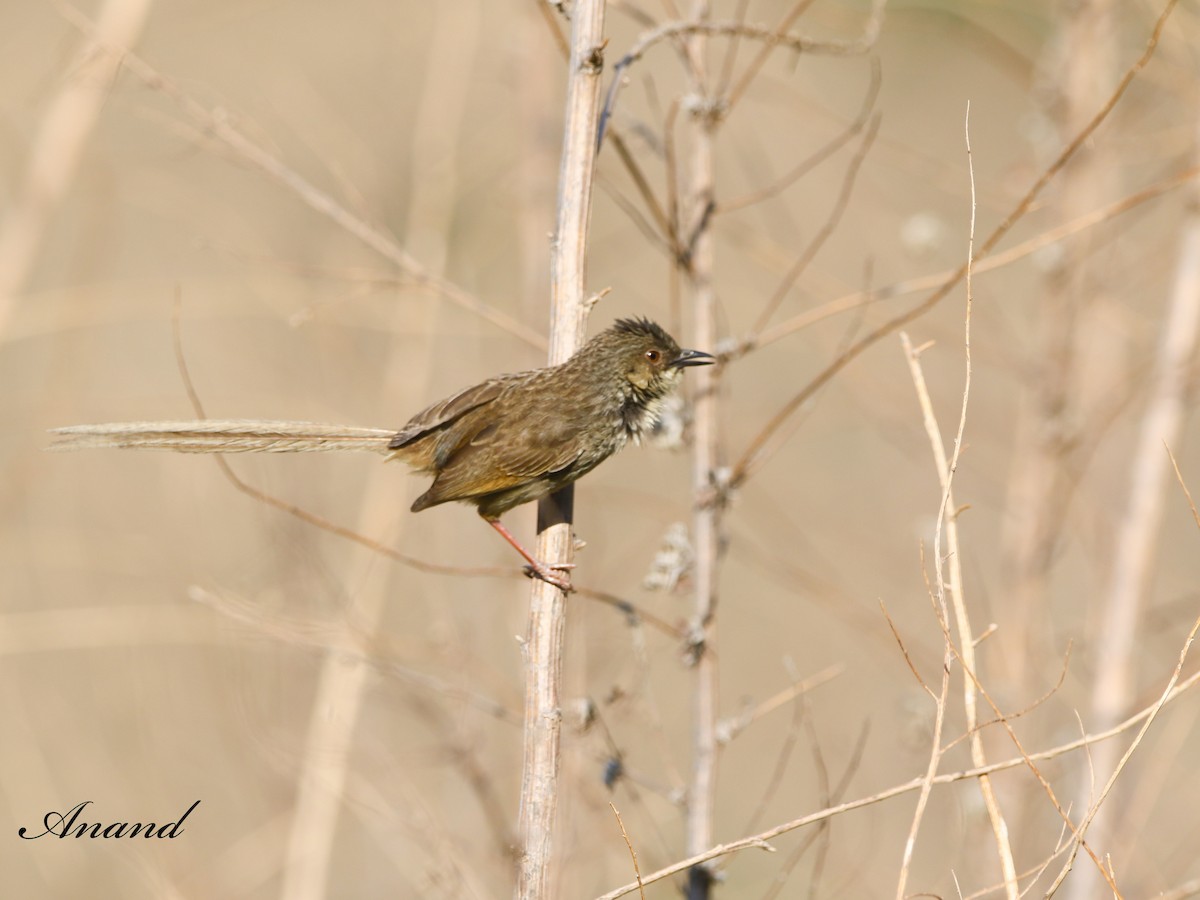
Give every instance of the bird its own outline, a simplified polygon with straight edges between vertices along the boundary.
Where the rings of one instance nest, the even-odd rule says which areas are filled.
[[[665,329],[647,318],[622,318],[590,340],[563,364],[496,376],[458,392],[416,414],[398,431],[296,422],[205,420],[186,422],[144,422],[70,426],[52,430],[58,439],[51,449],[95,447],[157,448],[186,452],[281,452],[369,450],[400,461],[434,480],[410,507],[414,513],[451,501],[469,503],[527,561],[526,572],[565,591],[572,590],[566,566],[550,566],[529,552],[499,519],[512,508],[546,496],[576,481],[654,426],[665,400],[678,386],[685,368],[714,364],[717,358],[704,351],[683,349]]]

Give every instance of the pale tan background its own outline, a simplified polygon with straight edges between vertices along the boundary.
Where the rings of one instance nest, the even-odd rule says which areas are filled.
[[[126,73],[116,81],[0,338],[0,722],[0,884],[5,897],[279,897],[301,766],[331,749],[307,743],[311,720],[338,715],[315,701],[319,678],[346,627],[380,665],[365,679],[325,892],[328,897],[503,897],[511,891],[504,847],[516,813],[521,730],[461,699],[462,689],[483,693],[519,718],[525,588],[511,552],[464,507],[406,512],[422,482],[369,456],[232,459],[251,484],[431,562],[511,568],[514,577],[472,578],[416,573],[237,493],[210,459],[149,453],[45,454],[48,427],[72,423],[193,416],[172,351],[172,299],[182,295],[182,343],[208,414],[395,427],[431,400],[496,372],[541,364],[541,351],[425,290],[396,286],[390,264],[186,123],[177,103]],[[217,109],[300,174],[394,236],[424,265],[538,332],[546,329],[548,234],[552,226],[564,65],[533,2],[261,3],[166,0],[153,5],[136,52],[205,108]],[[842,798],[865,796],[924,771],[932,713],[877,609],[886,601],[926,679],[936,679],[942,647],[923,584],[918,544],[930,540],[940,492],[898,339],[889,337],[841,374],[801,415],[802,427],[734,499],[721,590],[719,654],[724,712],[761,701],[801,678],[838,665],[842,674],[807,697],[810,734],[786,706],[752,725],[722,756],[717,834],[724,841],[825,806],[813,760],[812,733],[836,782],[867,725],[865,753]],[[1095,629],[1130,480],[1130,457],[1176,259],[1185,194],[1178,190],[1094,231],[1082,264],[1101,289],[1079,322],[1079,416],[1129,398],[1098,440],[1068,507],[1043,602],[1024,636],[1009,612],[1004,529],[1022,409],[1040,379],[1039,313],[1054,297],[1047,252],[975,279],[973,392],[958,485],[968,598],[977,631],[994,621],[1001,631],[980,649],[988,687],[1013,711],[1054,687],[1068,641],[1075,649],[1062,689],[1017,726],[1030,750],[1066,741],[1088,726]],[[893,3],[879,43],[882,126],[844,219],[775,321],[861,288],[941,271],[965,258],[969,204],[962,121],[969,100],[981,235],[998,223],[1062,144],[1044,98],[1058,65],[1051,47],[1061,11],[1049,3],[931,2]],[[565,738],[562,897],[590,897],[632,879],[630,860],[607,803],[619,805],[645,872],[682,856],[682,818],[669,793],[688,765],[689,682],[676,640],[648,630],[645,679],[625,620],[610,608],[571,600],[567,694],[599,703],[604,725]],[[632,448],[587,478],[577,491],[578,582],[627,597],[673,623],[685,619],[689,601],[639,587],[665,530],[690,510],[687,453]],[[1165,711],[1127,774],[1113,859],[1128,897],[1148,897],[1200,877],[1200,701],[1189,695]],[[867,61],[778,54],[719,138],[718,201],[757,187],[832,138],[855,116],[871,75]],[[1157,56],[1091,143],[1110,182],[1091,210],[1188,166],[1197,116],[1196,7],[1177,9]],[[852,147],[769,203],[716,220],[717,282],[726,334],[741,335],[834,203]],[[82,41],[52,4],[7,2],[0,11],[0,208],[21,192],[32,139]],[[917,294],[830,319],[740,361],[726,372],[723,421],[731,458],[849,339],[922,297]],[[1200,533],[1172,479],[1138,633],[1137,709],[1158,696],[1196,612]],[[596,193],[589,286],[613,291],[594,311],[592,333],[622,314],[667,318],[665,259],[603,189]],[[972,784],[934,791],[908,889],[952,896],[996,884],[995,851]],[[912,794],[835,819],[815,897],[891,896],[913,808]],[[18,840],[15,829],[86,799],[102,821],[171,819],[199,798],[184,835],[172,842]],[[636,129],[661,137],[661,111],[683,86],[675,54],[663,44],[631,72],[618,118],[662,195],[662,163]],[[915,341],[938,340],[923,360],[944,429],[956,421],[962,375],[962,289],[910,329]],[[1026,771],[1000,777],[1019,869],[1035,866],[1053,849],[1061,823]],[[806,831],[729,860],[719,897],[762,897]],[[1113,65],[1095,74],[1103,97],[1142,49],[1158,8],[1130,0],[1116,5]],[[819,36],[854,36],[867,4],[818,2],[796,27]],[[631,45],[641,27],[619,8],[609,10],[610,62]],[[1065,220],[1051,192],[1005,246]],[[1200,491],[1196,427],[1191,421],[1174,449],[1193,491]],[[1078,754],[1044,765],[1065,802],[1086,759]],[[926,213],[941,229],[925,250],[905,242],[903,226]],[[615,745],[636,777],[608,792],[600,776]],[[625,172],[605,146],[599,176],[636,203]],[[816,856],[810,849],[781,894],[808,897]],[[749,20],[773,24],[787,5],[752,0]],[[377,633],[362,635],[360,609],[384,598]],[[386,669],[392,663],[439,678],[419,687]],[[508,524],[531,540],[533,510],[521,509]],[[993,759],[1014,755],[1003,734],[988,735]],[[770,776],[789,740],[793,755],[782,779]],[[961,704],[953,705],[948,735],[961,733]],[[647,683],[664,724],[656,738]],[[967,766],[962,744],[943,768]],[[666,881],[646,896],[677,896]]]

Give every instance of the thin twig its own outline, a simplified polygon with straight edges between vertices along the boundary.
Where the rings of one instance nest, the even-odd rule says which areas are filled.
[[[893,636],[909,669],[921,688],[931,697],[936,696],[916,667],[901,635],[882,598],[879,602],[880,608],[884,615]]]
[[[772,53],[784,40],[793,23],[813,4],[814,0],[797,0],[791,8],[784,14],[770,34],[761,39],[762,43],[757,53],[744,70],[736,83],[727,94],[725,104],[727,112],[737,105]]]
[[[831,140],[770,184],[738,197],[721,201],[716,212],[723,215],[748,207],[777,196],[834,154],[867,126],[876,102],[882,82],[881,67],[877,59],[872,59],[871,79],[859,113],[853,121]]]
[[[838,226],[853,194],[858,174],[878,132],[881,116],[875,115],[871,119],[858,149],[848,165],[842,180],[841,188],[834,204],[820,228],[783,277],[761,312],[753,328],[754,333],[761,331],[770,320],[793,286]]]
[[[845,665],[839,663],[827,667],[804,680],[797,680],[771,697],[742,713],[724,720],[718,726],[719,737],[722,744],[728,744],[746,729],[769,713],[841,675],[845,669]]]
[[[632,861],[638,886],[640,897],[644,900],[645,895],[641,880],[641,874],[636,852],[628,835],[620,813],[615,804],[610,801],[609,805],[613,812],[616,818],[623,838],[629,851]]]
[[[1170,448],[1164,441],[1164,445],[1170,459],[1178,482],[1184,494],[1198,528],[1200,528],[1200,514],[1185,481],[1184,480],[1174,455]]]

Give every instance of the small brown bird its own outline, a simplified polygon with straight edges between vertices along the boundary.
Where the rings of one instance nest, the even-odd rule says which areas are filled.
[[[184,452],[285,452],[355,450],[378,451],[435,477],[431,487],[411,505],[414,512],[453,500],[467,502],[523,556],[531,574],[566,590],[570,582],[524,548],[500,521],[500,516],[517,505],[546,496],[585,475],[656,421],[662,402],[678,385],[684,368],[716,362],[708,352],[683,350],[662,327],[644,318],[619,320],[558,366],[498,376],[454,394],[413,417],[399,432],[291,422],[209,420],[78,426],[58,429],[55,448],[112,447],[160,448]]]
[[[526,559],[533,574],[564,589],[570,584],[526,550],[500,521],[500,516],[520,504],[546,496],[585,475],[656,421],[662,402],[677,386],[684,367],[711,364],[716,360],[706,352],[682,349],[664,329],[647,319],[622,319],[594,338],[562,365],[496,377],[460,392],[414,416],[389,442],[393,457],[435,477],[432,486],[410,507],[415,512],[455,499],[475,504],[480,515]]]

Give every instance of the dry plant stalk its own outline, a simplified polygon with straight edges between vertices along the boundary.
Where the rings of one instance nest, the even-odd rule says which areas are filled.
[[[585,281],[586,243],[590,213],[596,140],[600,116],[600,77],[603,61],[605,0],[579,0],[572,8],[569,64],[556,228],[551,261],[551,322],[549,364],[563,363],[583,344],[588,308]],[[553,840],[558,796],[561,726],[561,684],[566,606],[566,595],[554,586],[537,580],[531,584],[528,630],[524,647],[526,665],[524,747],[519,820],[520,851],[515,896],[519,900],[543,900],[555,894]],[[573,553],[571,518],[573,491],[568,489],[538,502],[538,557],[552,566],[570,563]]]
[[[717,574],[719,562],[722,501],[713,496],[720,449],[718,406],[719,372],[704,371],[694,384],[694,444],[692,454],[692,484],[696,505],[693,517],[694,579],[694,604],[688,641],[694,665],[692,740],[692,770],[687,793],[685,844],[688,855],[698,854],[714,843],[719,705],[718,667],[712,650],[716,635]],[[692,156],[681,192],[690,202],[695,234],[688,257],[696,345],[716,346],[716,300],[713,286],[714,246],[708,211],[714,196],[713,135],[719,121],[705,94],[707,41],[701,33],[693,33],[685,40],[685,54],[688,60],[690,88],[699,106],[693,113]],[[689,870],[687,900],[703,900],[708,897],[712,875],[706,866]],[[702,23],[709,15],[709,3],[699,0],[692,8],[692,19]]]

